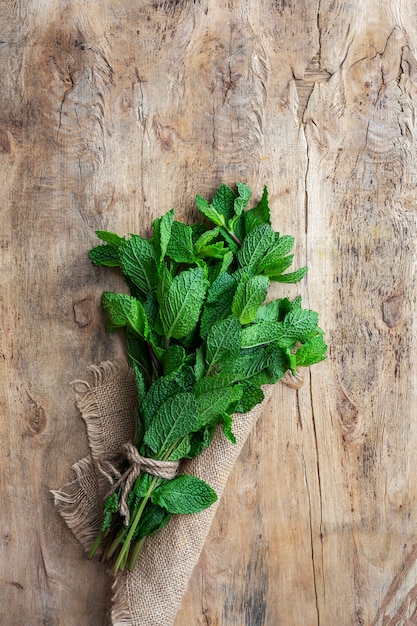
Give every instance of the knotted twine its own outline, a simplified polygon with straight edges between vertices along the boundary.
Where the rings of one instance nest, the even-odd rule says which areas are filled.
[[[197,514],[174,516],[162,530],[147,538],[133,572],[124,572],[116,576],[113,583],[113,605],[111,613],[111,626],[173,626],[176,614],[209,531],[228,478],[247,439],[272,392],[272,385],[263,387],[265,399],[248,413],[233,415],[233,429],[236,439],[236,445],[227,440],[219,428],[211,444],[197,458],[181,462],[180,473],[192,474],[208,482],[217,493],[219,499],[212,506]],[[91,454],[73,465],[74,479],[57,491],[53,492],[57,508],[76,537],[88,553],[96,537],[102,521],[104,497],[108,491],[108,481],[101,468],[106,461],[115,464],[122,459],[120,452],[122,445],[134,439],[135,430],[136,386],[132,370],[123,362],[105,362],[89,368],[93,378],[92,382],[76,381],[74,385],[77,405],[86,424]],[[290,377],[286,382],[298,387],[301,382]]]
[[[120,473],[110,462],[102,461],[100,465],[100,471],[113,483],[112,475],[116,477],[117,481],[113,484],[107,495],[112,495],[121,485],[122,489],[119,502],[119,512],[124,518],[124,524],[128,527],[130,519],[130,512],[127,503],[127,498],[136,480],[143,471],[157,477],[169,480],[174,479],[178,472],[180,461],[165,461],[153,459],[140,455],[137,449],[132,443],[129,442],[122,445],[121,450],[122,454],[129,464],[124,473]]]

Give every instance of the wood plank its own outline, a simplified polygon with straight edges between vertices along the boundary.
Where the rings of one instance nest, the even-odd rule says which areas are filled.
[[[306,372],[302,390],[278,386],[233,473],[175,624],[208,626],[322,626],[328,624],[390,626],[416,623],[416,512],[415,339],[415,150],[416,50],[415,4],[409,0],[380,4],[356,0],[351,3],[237,0],[226,3],[112,0],[65,3],[31,0],[0,3],[0,161],[1,261],[0,288],[1,484],[2,494],[0,560],[2,564],[0,610],[10,624],[79,626],[106,624],[111,586],[101,564],[87,562],[80,547],[55,512],[49,492],[68,478],[70,465],[88,450],[83,427],[68,382],[83,375],[85,366],[122,353],[118,338],[106,335],[99,303],[102,290],[122,286],[117,275],[92,268],[87,256],[96,229],[147,233],[154,218],[175,205],[179,219],[194,218],[194,194],[210,195],[220,182],[247,181],[257,198],[268,184],[275,227],[296,236],[296,265],[310,265],[309,277],[299,286],[275,289],[274,294],[302,292],[304,304],[319,311],[330,346],[328,361]]]

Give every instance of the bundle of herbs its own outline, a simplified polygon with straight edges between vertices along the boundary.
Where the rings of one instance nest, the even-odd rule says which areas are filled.
[[[114,474],[112,491],[105,500],[102,527],[88,555],[91,559],[99,547],[104,558],[112,560],[114,572],[133,569],[144,539],[165,526],[173,515],[197,513],[209,506],[218,498],[212,488],[199,478],[184,473],[170,478],[148,468],[146,459],[165,465],[197,456],[209,446],[218,427],[222,428],[225,437],[234,443],[232,414],[248,412],[264,398],[262,385],[277,383],[289,369],[295,374],[297,367],[311,365],[324,359],[327,348],[318,324],[318,313],[302,308],[301,298],[267,301],[269,282],[296,283],[306,275],[307,267],[285,274],[292,263],[294,238],[274,231],[271,224],[267,187],[256,207],[246,209],[252,192],[246,184],[236,183],[237,191],[221,184],[210,203],[200,196],[196,198],[197,208],[206,219],[203,223],[188,225],[175,220],[173,209],[153,222],[153,234],[150,240],[135,234],[126,239],[110,232],[96,231],[103,243],[89,251],[94,265],[120,268],[131,294],[105,292],[101,301],[109,317],[108,331],[124,331],[129,362],[135,374],[138,398],[134,451],[143,463],[126,494],[126,482],[122,478],[131,472],[131,455]]]

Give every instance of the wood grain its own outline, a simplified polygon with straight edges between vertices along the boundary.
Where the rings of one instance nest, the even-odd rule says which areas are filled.
[[[86,436],[69,385],[88,365],[122,353],[118,338],[105,335],[99,302],[102,290],[122,286],[118,275],[92,268],[87,256],[96,229],[147,233],[154,218],[174,206],[180,219],[193,217],[195,193],[209,196],[220,182],[247,181],[257,199],[268,184],[275,227],[296,236],[296,263],[310,265],[308,277],[300,286],[277,288],[274,294],[302,292],[304,303],[319,312],[329,345],[329,360],[304,373],[305,383],[300,391],[279,385],[236,467],[176,621],[176,626],[359,626],[400,626],[417,623],[416,367],[416,275],[416,7],[412,0],[385,3],[284,0],[174,1],[93,0],[54,3],[50,0],[0,1],[0,259],[1,512],[0,517],[1,623],[22,626],[77,626],[107,624],[110,586],[101,564],[90,563],[55,512],[49,492],[68,478],[70,465],[86,452]]]

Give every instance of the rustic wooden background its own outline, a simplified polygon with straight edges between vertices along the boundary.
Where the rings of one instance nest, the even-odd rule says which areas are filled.
[[[309,277],[299,286],[276,288],[276,295],[302,293],[305,304],[319,311],[330,347],[328,360],[306,372],[301,391],[279,385],[234,472],[175,626],[404,626],[417,623],[417,494],[416,323],[416,204],[417,4],[412,0],[334,2],[330,0],[170,0],[0,0],[0,224],[1,398],[0,617],[2,626],[96,626],[107,623],[110,587],[101,565],[86,561],[81,549],[55,511],[49,491],[68,480],[70,465],[88,451],[84,429],[68,382],[83,375],[86,366],[121,353],[117,338],[105,336],[99,302],[102,290],[120,286],[119,278],[92,267],[87,256],[96,229],[146,233],[154,217],[174,206],[183,220],[192,217],[195,193],[209,196],[220,182],[247,181],[257,199],[268,184],[275,227],[296,237],[297,263],[310,265]]]

